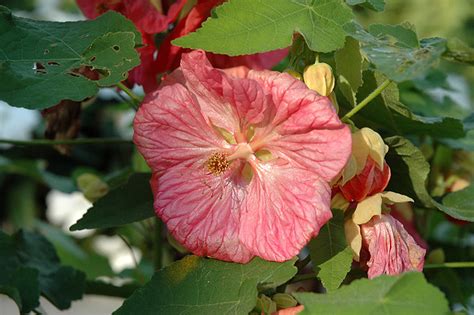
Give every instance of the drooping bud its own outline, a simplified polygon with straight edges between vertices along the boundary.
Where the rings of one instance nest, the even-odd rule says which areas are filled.
[[[109,189],[109,186],[97,176],[93,174],[89,173],[84,173],[77,177],[77,184],[78,188],[82,191],[86,199],[93,203],[108,193]]]
[[[315,91],[319,94],[326,97],[330,95],[334,88],[335,84],[335,79],[333,74],[332,69],[328,64],[324,63],[317,62],[314,64],[306,67],[303,74],[304,81],[308,88]]]

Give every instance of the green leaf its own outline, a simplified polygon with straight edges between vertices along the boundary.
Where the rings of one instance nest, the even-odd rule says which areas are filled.
[[[33,310],[39,306],[40,291],[39,280],[39,275],[37,270],[32,268],[24,267],[19,267],[11,276],[9,286],[17,290],[19,297],[20,305],[16,299],[17,298],[13,298],[23,313],[27,313]]]
[[[359,88],[362,84],[362,68],[363,60],[360,51],[359,41],[347,36],[344,47],[335,53],[335,58],[338,87],[345,98],[349,101],[352,106],[355,106],[357,101],[356,94]]]
[[[352,260],[352,251],[348,246],[346,241],[344,229],[344,212],[336,208],[333,212],[333,218],[325,225],[321,229],[317,237],[310,242],[309,248],[314,270],[328,292],[336,290],[342,282],[351,268]]]
[[[419,43],[415,32],[408,25],[371,25],[368,32],[355,22],[345,24],[344,28],[349,36],[351,36],[360,42],[362,51],[367,59],[381,72],[391,79],[398,82],[404,81],[416,78],[421,76],[428,70],[438,62],[446,47],[446,40],[439,38],[432,38],[422,39]]]
[[[53,106],[65,99],[80,101],[96,94],[100,86],[110,86],[127,78],[127,72],[139,64],[139,57],[134,47],[141,44],[141,37],[131,22],[118,13],[110,11],[94,20],[62,23],[56,22],[39,21],[13,16],[7,8],[0,6],[0,42],[7,43],[0,48],[0,67],[2,74],[0,78],[0,99],[14,106],[32,109],[41,109]],[[98,80],[93,80],[80,73],[79,69],[86,67],[100,71],[103,77]]]
[[[346,2],[347,4],[352,6],[357,5],[361,5],[370,9],[373,10],[380,12],[384,10],[385,6],[385,1],[383,0],[346,0]]]
[[[386,190],[393,191],[412,197],[419,204],[425,207],[430,207],[432,204],[432,199],[426,188],[426,183],[430,170],[430,166],[421,151],[408,140],[399,136],[389,137],[384,139],[385,143],[389,146],[389,150],[385,158],[391,169],[391,179]]]
[[[34,226],[53,244],[62,263],[77,269],[83,272],[87,275],[87,279],[95,279],[101,276],[106,276],[113,277],[114,273],[109,263],[107,258],[89,250],[89,252],[81,248],[74,240],[71,236],[66,234],[60,229],[41,221],[37,221]]]
[[[421,151],[406,139],[398,136],[384,139],[387,144],[390,148],[386,156],[386,160],[391,168],[391,179],[389,184],[387,190],[392,190],[414,198],[417,203],[428,208],[436,208],[457,219],[474,222],[474,203],[473,196],[474,186],[472,185],[465,189],[460,191],[451,193],[446,196],[441,203],[433,199],[428,192],[426,188],[426,183],[430,170],[430,166],[426,161]]]
[[[150,173],[136,173],[130,177],[127,183],[111,191],[106,195],[100,199],[88,210],[86,214],[73,225],[70,229],[72,231],[86,229],[114,227],[143,220],[154,216],[153,203],[153,197],[149,183]]]
[[[317,1],[305,0],[273,0],[270,5],[267,0],[231,0],[214,9],[215,17],[209,18],[197,31],[175,40],[171,43],[185,48],[200,49],[216,53],[226,54],[232,56],[269,51],[290,46],[292,42],[294,32],[299,32],[305,39],[311,50],[319,52],[330,52],[343,46],[345,35],[342,26],[352,18],[351,10],[340,0],[321,0]]]
[[[474,185],[471,185],[466,188],[465,189],[447,194],[442,200],[442,205],[438,204],[438,208],[452,217],[458,219],[467,221],[474,222]]]
[[[0,286],[15,300],[23,312],[27,312],[37,306],[40,293],[59,309],[65,309],[70,307],[71,301],[76,300],[81,298],[85,288],[85,275],[81,272],[70,267],[61,265],[53,246],[41,235],[23,231],[19,232],[13,236],[9,236],[0,231],[0,267],[2,271],[0,274]]]
[[[443,55],[443,57],[451,61],[455,61],[468,64],[470,65],[474,65],[474,48],[470,47],[464,42],[457,38],[452,38],[454,39],[448,40],[446,52]]]
[[[363,315],[369,314],[412,315],[424,314],[439,315],[444,315],[449,313],[448,303],[440,290],[432,285],[427,283],[422,273],[409,272],[395,277],[383,275],[371,280],[367,279],[356,280],[349,285],[343,287],[336,291],[326,294],[304,293],[294,293],[294,295],[299,302],[305,306],[304,311],[300,314],[327,314],[336,315],[340,314]]]
[[[427,117],[414,114],[403,104],[399,101],[399,91],[396,83],[391,83],[382,93],[373,100],[356,115],[352,120],[359,126],[367,126],[373,129],[383,130],[387,133],[393,135],[401,134],[414,135],[428,135],[439,138],[459,138],[465,135],[463,124],[460,120],[448,117]],[[360,101],[367,96],[387,79],[382,74],[366,71],[364,74],[364,83],[357,96]]]
[[[255,307],[258,291],[256,286],[261,285],[275,287],[284,283],[295,275],[297,270],[294,266],[295,259],[282,263],[268,262],[255,257],[251,262],[244,264],[231,263],[194,256],[188,256],[155,273],[151,281],[142,288],[137,290],[114,314],[118,315],[125,314],[191,314],[247,314]]]

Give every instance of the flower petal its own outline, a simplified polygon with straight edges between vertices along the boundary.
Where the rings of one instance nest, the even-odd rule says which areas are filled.
[[[370,222],[361,226],[361,232],[364,243],[370,253],[370,257],[367,262],[369,278],[373,278],[381,274],[396,275],[403,272],[413,270],[422,271],[424,263],[424,258],[426,250],[419,246],[410,234],[406,231],[401,223],[388,214],[374,217]]]
[[[181,163],[191,164],[196,163],[203,163],[214,152],[225,145],[225,141],[216,135],[203,116],[195,98],[180,84],[175,84],[170,86],[166,86],[150,95],[142,104],[134,119],[134,141],[138,148],[153,171],[159,173],[174,165]]]
[[[322,181],[311,173],[298,169],[283,161],[275,161],[259,165],[248,188],[248,193],[243,205],[239,238],[254,254],[271,261],[285,261],[297,255],[310,239],[318,234],[319,230],[332,216],[329,206],[330,198],[330,189],[328,184]]]
[[[266,107],[266,99],[260,86],[254,81],[242,78],[234,79],[222,71],[212,67],[203,51],[194,51],[183,56],[181,67],[186,80],[188,89],[194,93],[198,98],[203,109],[209,117],[212,123],[231,132],[237,133],[247,126],[241,123],[259,123],[263,118],[263,112]]]
[[[239,210],[242,201],[245,196],[244,183],[237,177],[229,175],[222,177],[207,174],[201,170],[194,170],[181,165],[170,169],[159,178],[158,193],[154,203],[156,212],[162,219],[175,239],[196,255],[207,256],[221,260],[247,263],[254,255],[239,241],[238,237],[241,226],[240,222],[242,214]]]

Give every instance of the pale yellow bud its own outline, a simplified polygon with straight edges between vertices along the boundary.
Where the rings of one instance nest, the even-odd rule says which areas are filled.
[[[369,128],[363,128],[355,132],[352,136],[352,155],[356,161],[357,167],[357,173],[361,172],[365,166],[368,157],[370,156],[376,163],[380,169],[383,169],[384,162],[384,158],[388,150],[388,146],[384,142],[381,136],[376,132]]]
[[[79,190],[83,192],[85,198],[92,202],[96,201],[108,193],[110,187],[97,176],[93,174],[89,173],[84,173],[77,178],[77,185]]]
[[[352,219],[356,224],[364,224],[371,220],[374,215],[382,215],[383,205],[392,205],[398,203],[413,202],[412,198],[396,193],[388,191],[388,192],[379,193],[372,196],[368,197],[357,204],[357,206],[353,214]]]
[[[354,221],[350,219],[345,221],[344,227],[345,231],[345,235],[347,243],[350,247],[353,253],[353,256],[354,260],[359,261],[360,257],[360,253],[362,246],[362,238],[359,225],[353,222]]]
[[[333,90],[335,85],[335,79],[333,74],[332,69],[328,64],[316,62],[315,64],[306,67],[303,73],[304,82],[305,82],[309,89],[316,91],[319,94],[323,96],[329,96]]]
[[[283,71],[289,74],[295,78],[301,81],[303,81],[303,76],[298,72],[294,70],[290,69],[287,69]]]

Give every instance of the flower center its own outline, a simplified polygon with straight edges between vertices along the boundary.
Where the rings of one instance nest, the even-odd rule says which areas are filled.
[[[216,152],[207,160],[206,164],[209,171],[211,173],[216,176],[220,175],[226,171],[229,167],[230,164],[226,157],[223,153],[217,152]]]

